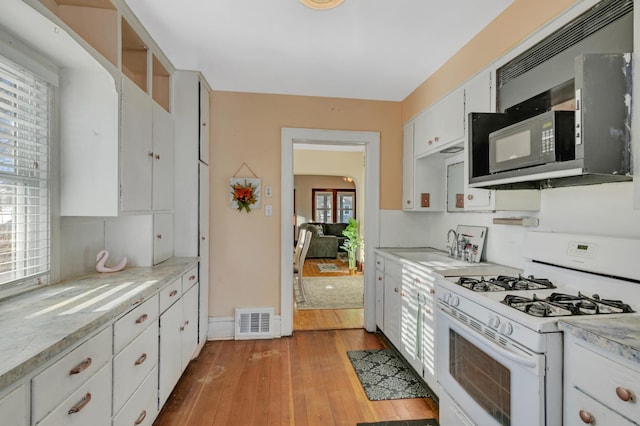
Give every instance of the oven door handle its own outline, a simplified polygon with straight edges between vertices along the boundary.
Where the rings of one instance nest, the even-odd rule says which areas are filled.
[[[512,361],[529,368],[533,368],[537,366],[537,363],[529,358],[527,358],[517,355],[514,353],[510,351],[501,351],[500,353],[505,357],[511,360]]]
[[[508,359],[513,362],[530,369],[538,370],[541,368],[535,358],[521,356],[499,345],[493,341],[488,339],[481,339],[481,341],[473,343],[480,347],[495,353],[497,355]],[[450,322],[457,325],[460,330],[463,331],[463,335],[468,334],[470,335],[476,333],[470,329],[465,325],[455,318],[446,313],[442,306],[443,305],[438,305],[438,313],[444,317],[446,322]]]

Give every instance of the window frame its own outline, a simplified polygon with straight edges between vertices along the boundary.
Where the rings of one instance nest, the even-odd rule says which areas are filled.
[[[46,186],[44,192],[46,199],[41,205],[44,210],[40,215],[45,217],[41,222],[46,229],[43,232],[45,239],[38,249],[46,254],[42,257],[46,260],[40,263],[44,270],[21,277],[6,281],[0,284],[0,300],[23,293],[32,289],[55,282],[57,271],[55,262],[58,256],[54,249],[54,244],[59,233],[59,222],[54,220],[59,204],[54,198],[58,188],[59,162],[57,144],[59,128],[57,123],[59,103],[57,95],[59,82],[57,68],[41,57],[36,52],[21,46],[21,50],[0,41],[0,60],[8,66],[25,70],[29,74],[33,75],[38,84],[47,86],[47,100],[46,163],[46,172],[42,180]],[[0,30],[0,35],[5,34]]]
[[[338,213],[339,210],[345,210],[343,209],[339,209],[338,200],[338,193],[353,193],[353,207],[352,209],[353,213],[352,218],[356,220],[356,198],[357,194],[356,189],[352,188],[312,188],[312,216],[314,222],[318,222],[316,219],[316,194],[325,192],[331,194],[332,199],[331,218],[331,222],[325,222],[328,223],[337,223]]]

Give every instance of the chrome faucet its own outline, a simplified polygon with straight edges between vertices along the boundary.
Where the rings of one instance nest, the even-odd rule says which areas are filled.
[[[458,235],[456,231],[452,229],[449,229],[447,236],[447,244],[448,242],[447,249],[448,247],[449,256],[456,257],[456,259],[459,255],[459,252]],[[453,232],[453,242],[450,242],[450,237]]]

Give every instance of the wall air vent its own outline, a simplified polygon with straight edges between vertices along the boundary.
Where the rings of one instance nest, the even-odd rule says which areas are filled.
[[[633,10],[633,0],[603,0],[575,19],[538,43],[500,68],[497,73],[497,83],[499,89],[509,82],[585,39]]]
[[[274,308],[235,308],[235,340],[250,339],[268,339],[274,337],[273,328]]]

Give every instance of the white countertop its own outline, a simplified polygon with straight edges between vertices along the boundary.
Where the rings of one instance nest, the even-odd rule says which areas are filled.
[[[449,257],[447,252],[429,247],[405,247],[399,248],[393,247],[383,247],[375,249],[377,253],[391,260],[410,262],[417,266],[425,268],[435,272],[445,277],[452,276],[483,276],[506,275],[517,275],[522,272],[521,270],[489,262],[472,263]],[[421,253],[425,256],[421,260]]]
[[[105,326],[111,321],[155,294],[197,264],[197,258],[173,258],[153,267],[131,267],[119,272],[102,274],[97,272],[45,287],[0,302],[0,385],[0,389],[22,378],[62,352],[75,346],[91,334]]]

